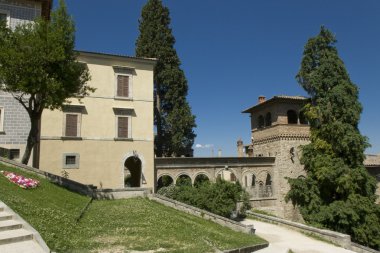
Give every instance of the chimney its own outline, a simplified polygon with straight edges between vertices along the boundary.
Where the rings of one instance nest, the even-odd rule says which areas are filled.
[[[260,104],[266,101],[266,97],[261,95],[261,96],[258,97],[258,103]]]
[[[221,157],[222,155],[222,150],[220,149],[218,149],[218,157]]]

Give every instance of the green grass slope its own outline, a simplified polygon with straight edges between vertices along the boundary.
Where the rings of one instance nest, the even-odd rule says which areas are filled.
[[[93,201],[89,208],[78,224],[76,220],[79,216],[81,211],[90,199],[84,196],[71,192],[33,174],[26,173],[16,169],[6,167],[0,164],[0,170],[13,171],[23,175],[40,180],[41,184],[38,188],[29,190],[22,189],[7,180],[4,176],[0,175],[0,199],[32,225],[41,235],[52,250],[59,252],[127,252],[131,250],[141,251],[152,250],[159,252],[215,252],[216,248],[222,250],[257,244],[266,242],[256,236],[236,232],[216,224],[172,209],[150,200],[140,198],[120,200]]]

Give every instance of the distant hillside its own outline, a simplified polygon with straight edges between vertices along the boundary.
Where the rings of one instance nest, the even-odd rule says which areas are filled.
[[[139,198],[124,200],[115,200],[93,201],[89,208],[78,224],[76,221],[82,210],[90,200],[90,198],[71,192],[35,175],[23,172],[19,170],[6,167],[0,164],[0,170],[13,171],[22,175],[40,180],[41,184],[37,189],[25,190],[10,182],[2,175],[0,175],[0,199],[32,225],[41,235],[51,249],[58,252],[86,251],[99,252],[122,252],[128,250],[137,250],[141,251],[152,250],[159,252],[213,252],[217,249],[224,250],[262,243],[265,241],[255,236],[236,232],[216,224],[172,209],[150,200]]]

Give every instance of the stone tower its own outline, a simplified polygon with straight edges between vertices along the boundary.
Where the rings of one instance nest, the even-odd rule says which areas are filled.
[[[282,217],[294,220],[298,220],[299,216],[297,211],[295,211],[291,203],[286,203],[284,199],[290,187],[286,179],[287,177],[296,178],[306,174],[299,160],[300,154],[300,146],[309,143],[309,139],[310,133],[309,126],[303,116],[302,109],[307,102],[307,98],[299,96],[275,96],[267,101],[264,96],[260,96],[257,104],[243,111],[243,113],[249,113],[251,118],[251,137],[252,141],[250,147],[253,151],[250,155],[262,157],[275,157],[275,168],[272,176],[273,184],[273,195],[275,199],[275,205],[271,207],[271,211]]]

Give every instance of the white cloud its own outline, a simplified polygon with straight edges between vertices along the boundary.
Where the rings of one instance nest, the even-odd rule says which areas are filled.
[[[200,144],[196,144],[195,147],[196,148],[212,148],[215,146],[212,144],[203,144],[205,145]]]

